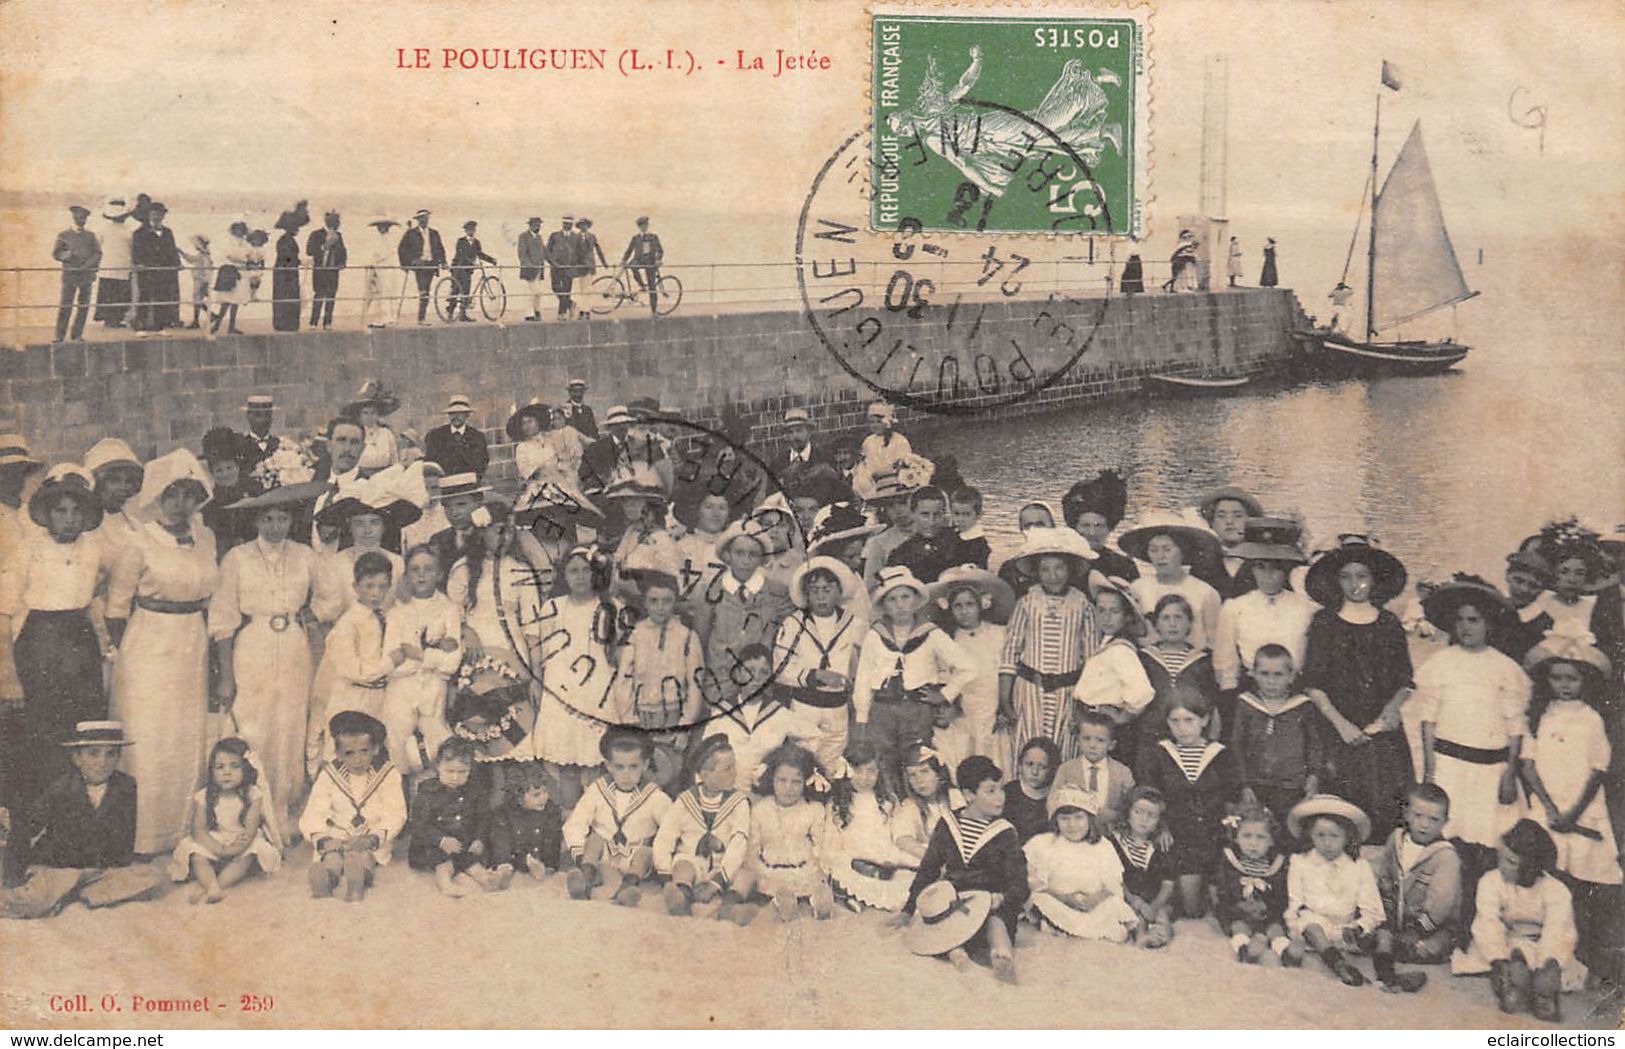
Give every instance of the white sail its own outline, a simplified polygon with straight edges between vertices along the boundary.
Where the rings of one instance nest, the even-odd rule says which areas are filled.
[[[1375,204],[1375,269],[1373,283],[1374,327],[1382,330],[1475,295],[1467,285],[1444,224],[1442,212],[1417,121],[1389,173]]]

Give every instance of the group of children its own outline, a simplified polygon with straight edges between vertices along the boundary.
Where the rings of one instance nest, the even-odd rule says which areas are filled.
[[[1148,514],[1124,528],[1126,486],[1110,472],[1074,486],[1060,505],[1020,508],[1021,547],[992,573],[978,492],[915,453],[880,405],[854,458],[815,459],[804,411],[793,423],[782,494],[737,504],[715,488],[683,494],[673,439],[652,416],[610,409],[608,458],[586,455],[577,490],[535,477],[511,504],[471,478],[441,479],[445,529],[416,547],[351,532],[347,605],[330,630],[310,695],[305,776],[290,775],[267,730],[246,728],[213,744],[172,868],[197,900],[215,902],[251,873],[274,874],[296,835],[312,846],[311,891],[357,901],[397,849],[444,894],[464,897],[562,873],[568,896],[635,906],[652,890],[668,913],[749,924],[765,904],[784,920],[848,909],[893,912],[912,949],[963,964],[976,957],[1013,982],[1018,927],[1160,949],[1182,922],[1216,919],[1240,962],[1319,960],[1346,985],[1367,982],[1352,956],[1367,954],[1384,990],[1417,991],[1427,976],[1397,966],[1449,963],[1455,973],[1489,972],[1503,1008],[1557,1018],[1559,991],[1618,974],[1619,860],[1609,794],[1617,780],[1604,712],[1618,701],[1620,590],[1608,542],[1565,521],[1526,541],[1508,562],[1508,595],[1469,575],[1424,590],[1422,620],[1452,641],[1413,674],[1404,625],[1385,606],[1405,590],[1404,566],[1365,537],[1347,536],[1310,563],[1298,521],[1268,516],[1249,493],[1222,488],[1190,515]],[[75,896],[93,904],[151,893],[156,883],[122,885],[135,850],[87,849],[86,819],[135,819],[135,783],[115,771],[122,729],[100,721],[82,724],[67,744],[75,771],[12,819],[13,914],[44,915]],[[1420,752],[1413,763],[1400,714],[1420,724]],[[375,498],[358,513],[388,519],[392,503]]]

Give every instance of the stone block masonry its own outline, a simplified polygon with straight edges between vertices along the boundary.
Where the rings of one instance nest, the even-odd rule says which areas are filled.
[[[38,455],[50,462],[78,459],[98,438],[122,436],[146,459],[182,444],[196,450],[205,431],[215,426],[243,427],[242,404],[249,393],[271,393],[278,403],[277,432],[318,431],[366,378],[379,377],[403,400],[390,425],[424,432],[441,423],[448,394],[465,393],[493,444],[493,478],[513,477],[511,454],[503,428],[511,406],[537,396],[551,404],[561,400],[568,379],[584,378],[600,418],[608,405],[655,395],[665,409],[712,426],[728,415],[750,425],[753,444],[766,448],[781,436],[785,408],[807,406],[823,436],[861,429],[873,392],[833,360],[799,312],[777,312],[491,326],[464,326],[187,339],[42,345],[0,351],[0,430],[22,432]],[[1111,299],[1086,352],[1059,381],[1035,396],[987,410],[994,418],[1053,411],[1136,394],[1147,373],[1266,371],[1284,366],[1294,351],[1288,331],[1305,320],[1294,294],[1284,289],[1234,291]],[[1097,307],[1014,300],[989,309],[987,322],[1016,329],[1086,316],[1093,328]],[[944,327],[930,312],[908,332],[923,355],[931,356]],[[951,424],[954,418],[904,409],[899,426],[911,433]],[[842,319],[855,325],[864,315],[856,311]],[[889,314],[888,330],[897,331],[898,315]]]

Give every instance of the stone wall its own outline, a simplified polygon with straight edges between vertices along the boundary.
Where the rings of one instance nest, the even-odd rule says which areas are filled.
[[[607,405],[657,395],[664,408],[707,423],[734,412],[753,427],[753,441],[768,444],[777,437],[785,407],[806,405],[824,434],[859,427],[873,392],[840,367],[797,311],[498,326],[484,325],[273,335],[37,345],[0,352],[0,431],[20,430],[47,462],[78,457],[103,435],[122,436],[145,458],[182,444],[196,449],[202,433],[216,424],[241,428],[244,397],[269,392],[278,402],[277,432],[319,429],[365,378],[380,377],[404,402],[390,424],[424,431],[442,421],[441,410],[449,393],[468,394],[495,446],[507,443],[502,428],[511,404],[536,396],[556,402],[569,378],[585,378],[600,419]],[[1092,332],[1080,358],[1058,381],[1030,397],[987,410],[1000,416],[1055,410],[1136,393],[1143,374],[1268,370],[1282,366],[1294,351],[1287,331],[1303,317],[1290,290],[1248,291],[1144,296],[1078,303],[1022,301],[989,304],[981,324],[993,337],[1048,331],[1066,320]],[[917,321],[902,320],[904,334],[928,357],[946,342],[939,306]],[[900,425],[911,431],[946,424],[946,417],[904,410]],[[511,453],[496,449],[497,477],[511,472]],[[841,323],[854,326],[869,313],[855,309]],[[899,314],[883,314],[889,333],[898,330]]]

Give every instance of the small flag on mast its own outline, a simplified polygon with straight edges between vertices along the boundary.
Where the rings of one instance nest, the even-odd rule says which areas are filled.
[[[1385,59],[1382,63],[1381,70],[1381,82],[1383,86],[1396,91],[1400,90],[1401,84],[1397,69]]]

